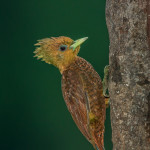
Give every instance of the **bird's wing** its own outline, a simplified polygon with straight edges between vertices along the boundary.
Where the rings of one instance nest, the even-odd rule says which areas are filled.
[[[64,99],[73,119],[78,127],[82,133],[93,145],[94,147],[94,142],[96,146],[97,145],[100,150],[102,149],[103,145],[104,122],[105,120],[105,100],[102,92],[102,85],[101,80],[99,76],[96,72],[91,65],[84,61],[87,64],[83,66],[79,66],[82,68],[77,67],[77,68],[74,67],[63,72],[62,81],[62,90]]]
[[[72,70],[70,70],[63,73],[62,80],[62,88],[63,96],[69,111],[71,113],[72,117],[79,129],[82,133],[87,139],[89,141],[91,141],[91,136],[89,131],[88,120],[88,111],[89,107],[87,101],[86,92],[84,89],[83,83],[81,78],[79,75],[79,74]]]

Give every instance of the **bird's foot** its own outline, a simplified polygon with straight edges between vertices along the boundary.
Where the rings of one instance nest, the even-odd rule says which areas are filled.
[[[103,94],[105,98],[106,109],[107,108],[108,108],[110,103],[109,94],[106,93],[108,93],[108,89],[109,77],[109,65],[107,65],[106,67],[105,65],[104,72],[104,77],[102,82],[103,84]]]
[[[109,94],[106,93],[108,93],[108,89],[109,77],[109,65],[107,65],[106,67],[105,65],[104,72],[104,77],[102,82],[103,86],[103,93],[104,97],[109,98]]]
[[[108,108],[110,103],[110,99],[109,98],[105,98],[105,102],[106,108]]]

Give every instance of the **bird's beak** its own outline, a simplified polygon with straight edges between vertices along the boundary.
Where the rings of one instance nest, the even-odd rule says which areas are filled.
[[[84,38],[79,39],[75,41],[74,42],[70,47],[70,49],[73,49],[73,51],[85,41],[89,38],[88,37],[84,37]]]

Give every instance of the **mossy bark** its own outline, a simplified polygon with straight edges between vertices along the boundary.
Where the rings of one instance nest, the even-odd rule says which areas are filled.
[[[110,43],[109,61],[110,65],[109,91],[111,104],[111,120],[112,132],[113,150],[150,150],[150,0],[107,0],[106,7],[106,19],[109,33]]]

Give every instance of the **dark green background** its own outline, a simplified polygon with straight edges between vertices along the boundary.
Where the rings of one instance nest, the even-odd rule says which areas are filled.
[[[67,109],[62,96],[61,89],[61,76],[58,70],[54,67],[43,62],[37,60],[33,57],[34,45],[38,39],[53,36],[60,36],[62,35],[71,37],[73,40],[87,36],[90,38],[82,45],[79,55],[89,61],[94,67],[101,77],[103,77],[103,67],[108,64],[108,47],[109,45],[107,29],[105,19],[105,0],[23,0],[9,0],[7,1],[1,1],[0,18],[0,29],[1,41],[0,50],[1,54],[0,65],[1,63],[0,72],[1,85],[0,102],[0,150],[83,150],[93,150],[92,145],[87,142],[74,123]],[[109,108],[107,112],[105,139],[105,146],[106,150],[112,150],[110,121],[109,116]]]

